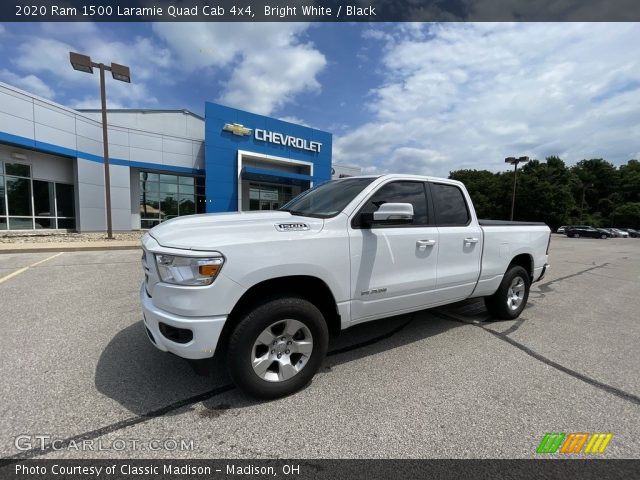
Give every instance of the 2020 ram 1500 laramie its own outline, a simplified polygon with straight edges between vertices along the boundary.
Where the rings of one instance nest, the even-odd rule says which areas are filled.
[[[193,360],[225,354],[229,373],[236,384],[252,396],[271,398],[289,394],[305,386],[317,371],[327,351],[329,336],[356,324],[482,296],[489,311],[497,318],[515,319],[526,305],[531,283],[541,279],[547,267],[550,230],[545,224],[478,220],[464,185],[457,181],[410,175],[359,176],[331,181],[304,192],[277,211],[204,214],[176,218],[156,226],[144,236],[142,261],[145,275],[140,294],[147,334],[156,348]]]

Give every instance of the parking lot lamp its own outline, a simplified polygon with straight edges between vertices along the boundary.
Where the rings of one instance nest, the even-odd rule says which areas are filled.
[[[592,187],[594,183],[583,183],[582,186],[582,194],[580,212],[580,222],[584,224],[583,215],[585,200],[585,194],[587,189]]]
[[[102,63],[94,63],[89,56],[72,52],[70,52],[70,63],[75,70],[87,73],[93,74],[93,68],[98,68],[100,73],[101,112],[102,116],[103,145],[105,188],[107,234],[109,239],[113,239],[111,208],[110,176],[109,163],[108,138],[106,104],[105,70],[111,71],[112,76],[115,80],[122,81],[127,83],[131,82],[129,67],[113,63],[109,66]]]
[[[511,208],[510,219],[513,222],[514,216],[515,198],[516,194],[517,174],[517,167],[519,163],[525,163],[529,161],[529,156],[524,156],[522,157],[509,157],[505,158],[505,163],[508,163],[514,165],[514,171],[513,188]]]

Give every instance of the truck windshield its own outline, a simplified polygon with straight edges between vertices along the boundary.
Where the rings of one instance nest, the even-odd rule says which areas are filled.
[[[360,177],[356,178],[352,178],[329,181],[312,188],[302,193],[280,208],[280,210],[289,212],[293,215],[297,215],[324,218],[333,217],[343,210],[359,193],[375,179],[375,177]]]

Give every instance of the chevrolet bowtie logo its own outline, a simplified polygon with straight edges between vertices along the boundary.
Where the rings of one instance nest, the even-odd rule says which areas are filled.
[[[228,123],[224,125],[223,130],[230,132],[235,135],[239,136],[243,136],[250,135],[253,130],[245,127],[241,124],[233,123]]]

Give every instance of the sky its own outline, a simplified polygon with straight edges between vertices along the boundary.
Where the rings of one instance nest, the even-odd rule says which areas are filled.
[[[445,176],[452,170],[463,168],[505,170],[504,157],[526,155],[540,160],[556,154],[570,164],[586,158],[604,158],[618,165],[640,155],[640,23],[441,23],[437,24],[257,23],[44,23],[36,24],[0,24],[0,81],[74,108],[99,108],[98,76],[74,71],[67,60],[69,50],[89,54],[96,61],[114,62],[131,66],[132,84],[108,80],[107,92],[109,108],[187,109],[202,116],[207,100],[333,132],[333,163],[361,166],[364,173],[410,173]]]

